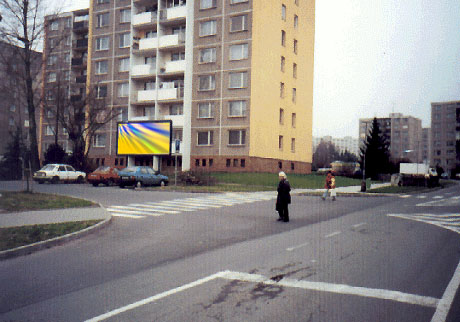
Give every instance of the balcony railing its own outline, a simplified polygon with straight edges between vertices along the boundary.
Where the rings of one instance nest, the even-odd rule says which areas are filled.
[[[72,58],[71,63],[72,66],[75,67],[82,67],[86,65],[87,61],[87,59],[85,58]]]
[[[137,14],[133,16],[132,23],[133,27],[139,27],[144,25],[155,24],[157,21],[157,12],[142,12],[144,13]]]
[[[80,49],[84,49],[88,47],[88,39],[77,39],[74,43],[74,48]]]
[[[184,90],[181,86],[181,88],[163,88],[158,90],[158,101],[173,100],[182,99],[184,95]],[[137,101],[138,103],[147,102],[151,102],[155,101],[157,97],[157,93],[156,90],[141,90],[137,92]]]
[[[155,65],[147,64],[145,64],[141,65],[134,65],[131,73],[131,77],[144,77],[155,76],[156,72],[155,69]]]
[[[86,83],[87,77],[86,75],[81,75],[83,76],[76,76],[76,83]]]
[[[175,127],[183,127],[185,122],[184,121],[184,115],[164,115],[163,118],[165,120],[171,120],[172,122],[172,126]]]
[[[163,21],[177,19],[186,18],[187,12],[186,4],[182,6],[179,6],[161,10],[160,15],[160,19]]]
[[[160,69],[160,72],[163,73],[183,73],[185,70],[186,65],[185,60],[181,60],[177,61],[172,61],[166,62],[166,63],[163,68]]]
[[[81,21],[75,22],[73,23],[73,27],[74,31],[83,30],[84,30],[88,29],[89,23],[86,19],[85,21]]]
[[[139,40],[139,50],[153,50],[159,47],[161,48],[179,46],[184,45],[185,41],[185,32],[180,32],[182,33],[171,35],[165,35],[159,38],[158,37],[152,38],[144,38]]]

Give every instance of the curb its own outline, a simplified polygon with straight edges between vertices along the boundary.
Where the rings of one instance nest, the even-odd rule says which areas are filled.
[[[110,217],[92,226],[85,228],[85,229],[68,234],[50,239],[27,245],[22,246],[4,251],[0,251],[0,260],[4,260],[26,255],[28,255],[41,250],[64,244],[70,241],[76,240],[83,237],[95,232],[99,231],[107,226],[111,223],[113,217],[110,214]],[[100,207],[105,211],[107,210],[99,204]]]

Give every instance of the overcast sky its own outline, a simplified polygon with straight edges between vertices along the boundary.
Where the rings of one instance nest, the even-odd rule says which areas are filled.
[[[315,70],[314,83],[313,136],[330,135],[334,137],[352,136],[358,138],[358,126],[359,118],[384,117],[393,112],[420,118],[424,127],[430,127],[431,102],[460,100],[460,1],[456,0],[435,1],[431,0],[316,0]],[[88,0],[72,1],[69,10],[88,7]]]

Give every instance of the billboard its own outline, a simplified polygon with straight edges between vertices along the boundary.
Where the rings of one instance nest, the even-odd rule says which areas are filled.
[[[171,155],[171,141],[172,123],[169,119],[168,121],[143,121],[137,122],[117,123],[117,155]]]

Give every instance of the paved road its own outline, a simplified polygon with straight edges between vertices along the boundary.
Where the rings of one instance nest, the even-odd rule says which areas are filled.
[[[25,321],[82,321],[94,318],[115,321],[374,321],[429,321],[456,291],[449,288],[455,278],[460,256],[458,221],[459,192],[457,187],[418,196],[361,198],[341,198],[336,202],[324,202],[318,197],[295,196],[290,208],[292,221],[286,224],[277,222],[270,193],[220,196],[205,194],[182,194],[130,191],[126,194],[118,188],[96,188],[80,185],[59,185],[59,189],[80,196],[88,194],[95,200],[103,200],[108,195],[115,197],[105,202],[105,206],[128,211],[139,211],[139,213],[120,213],[111,226],[96,234],[60,247],[39,252],[28,256],[0,262],[0,320]],[[149,207],[152,199],[163,205],[154,212]],[[184,199],[183,203],[174,208],[174,201],[178,199]],[[157,210],[177,211],[173,213],[161,213]],[[454,322],[458,315],[448,317]],[[46,189],[51,189],[52,185],[42,185]]]

